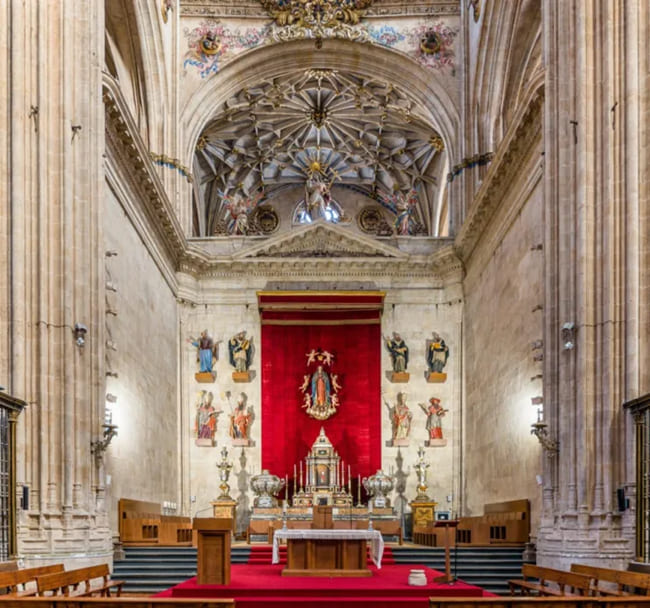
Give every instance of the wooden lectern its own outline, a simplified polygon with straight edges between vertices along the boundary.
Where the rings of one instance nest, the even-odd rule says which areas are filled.
[[[232,523],[231,519],[203,518],[194,518],[193,523],[193,529],[197,531],[197,584],[219,584],[226,585],[230,583],[230,556]]]
[[[445,575],[435,578],[434,581],[440,583],[453,583],[455,580],[451,573],[450,549],[452,540],[452,534],[455,534],[456,527],[458,526],[459,522],[458,520],[436,520],[434,524],[436,528],[444,528],[445,534]]]

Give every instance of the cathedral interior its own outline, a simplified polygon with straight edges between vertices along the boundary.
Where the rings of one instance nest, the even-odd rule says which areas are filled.
[[[188,517],[209,512],[218,496],[232,499],[235,537],[256,531],[256,509],[294,509],[296,518],[317,504],[353,509],[368,502],[377,474],[391,480],[374,498],[375,515],[387,509],[407,538],[413,529],[413,502],[426,496],[446,518],[481,516],[487,504],[526,499],[530,505],[529,543],[539,564],[562,568],[579,561],[614,567],[650,560],[648,433],[650,402],[650,54],[650,5],[643,0],[123,0],[47,2],[4,2],[0,8],[1,154],[0,274],[0,402],[20,405],[11,419],[13,454],[6,553],[37,565],[55,556],[67,564],[111,562],[120,536],[120,499],[157,503],[165,515]],[[274,492],[259,491],[261,474],[276,480]]]

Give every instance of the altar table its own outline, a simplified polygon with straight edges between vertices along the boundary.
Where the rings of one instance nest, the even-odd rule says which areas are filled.
[[[384,546],[382,535],[378,530],[292,529],[281,529],[275,531],[273,539],[273,552],[272,563],[279,563],[279,544],[281,540],[287,540],[287,566],[282,572],[282,576],[372,576],[367,566],[367,555],[366,544],[370,542],[371,560],[380,569]]]

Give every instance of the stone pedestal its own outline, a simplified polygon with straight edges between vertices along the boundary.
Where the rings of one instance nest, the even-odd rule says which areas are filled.
[[[239,383],[246,383],[251,381],[251,375],[249,371],[240,372],[234,371],[232,374],[232,378],[234,382]]]

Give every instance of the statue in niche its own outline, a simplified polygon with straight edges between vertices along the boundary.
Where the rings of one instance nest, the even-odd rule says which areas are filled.
[[[249,430],[253,419],[253,407],[247,405],[247,395],[242,392],[238,398],[235,408],[231,407],[229,435],[232,439],[233,446],[247,447],[251,445],[249,434]],[[229,403],[230,401],[230,392],[226,393]]]
[[[216,431],[218,417],[221,412],[217,410],[212,404],[213,400],[213,393],[202,390],[199,394],[195,419],[195,436],[196,438],[195,445],[205,447],[212,447],[215,445],[214,438]]]
[[[438,383],[445,382],[447,375],[443,371],[449,357],[449,349],[444,340],[437,332],[433,332],[433,340],[427,340],[426,346],[427,352],[427,363],[429,368],[429,372],[427,378],[427,382]]]
[[[392,439],[387,444],[388,447],[409,446],[409,436],[411,428],[412,414],[406,403],[406,393],[400,391],[397,395],[395,405],[391,406],[385,399],[384,402],[389,412],[392,428]]]
[[[235,382],[248,382],[250,378],[249,368],[252,360],[252,348],[251,339],[247,338],[246,331],[241,331],[229,340],[229,357],[231,365],[236,369],[232,377]]]
[[[410,376],[406,371],[408,366],[409,352],[408,347],[398,332],[393,332],[392,338],[384,337],[386,347],[388,350],[392,361],[393,373],[391,379],[394,382],[407,382]]]
[[[424,444],[428,447],[444,447],[448,442],[443,438],[442,427],[442,417],[449,411],[440,405],[440,399],[433,397],[429,400],[428,405],[423,403],[418,404],[427,416],[426,428],[429,433],[429,440]]]
[[[215,374],[213,371],[213,364],[218,358],[218,347],[219,341],[215,342],[209,335],[207,329],[201,332],[198,338],[189,337],[188,342],[197,348],[198,352],[199,372],[195,375],[195,379],[199,382],[214,382],[215,378]]]

